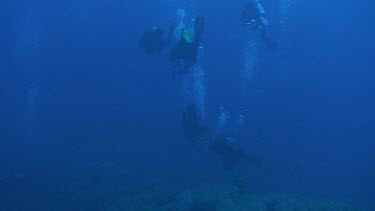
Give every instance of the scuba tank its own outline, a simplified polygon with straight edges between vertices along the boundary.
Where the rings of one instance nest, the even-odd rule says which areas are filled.
[[[177,22],[183,22],[184,19],[186,15],[184,10],[177,10],[176,15],[177,13]]]
[[[182,33],[184,28],[185,28],[184,19],[186,15],[184,10],[177,10],[176,14],[177,16],[177,24],[173,34],[175,42],[178,42],[180,40],[181,36]]]
[[[261,18],[260,16],[260,20],[262,24],[262,26],[268,26],[269,24],[268,20],[262,16]]]
[[[255,7],[258,13],[259,16],[260,14],[260,16],[265,14],[265,11],[263,7],[260,3],[259,0],[254,0]]]
[[[260,20],[259,26],[264,27],[268,26],[269,24],[267,20],[264,16],[265,15],[265,11],[262,5],[260,4],[259,0],[254,0],[255,7],[257,12],[259,16],[259,22]]]

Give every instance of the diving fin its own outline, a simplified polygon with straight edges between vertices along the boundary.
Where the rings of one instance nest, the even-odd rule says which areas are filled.
[[[195,40],[199,42],[201,35],[203,32],[205,25],[205,21],[203,17],[199,17],[197,18],[196,18],[194,22],[194,26]]]

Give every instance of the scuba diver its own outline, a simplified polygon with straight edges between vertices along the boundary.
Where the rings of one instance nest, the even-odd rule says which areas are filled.
[[[246,160],[250,162],[252,164],[258,167],[262,167],[262,161],[257,158],[254,156],[249,154],[242,149],[240,149],[235,146],[236,142],[232,137],[224,135],[221,135],[216,138],[210,148],[213,153],[217,155],[226,169],[233,169],[233,168],[238,162],[242,160]]]
[[[143,49],[146,54],[149,55],[153,55],[154,53],[158,53],[158,54],[164,49],[172,45],[177,42],[180,38],[181,32],[184,27],[185,29],[184,19],[186,15],[184,10],[178,10],[177,13],[177,23],[170,26],[167,37],[165,39],[164,37],[164,33],[165,31],[161,28],[157,27],[153,27],[145,32],[143,34],[139,42],[138,46]]]
[[[161,51],[167,47],[170,46],[173,36],[173,27],[170,27],[167,37],[168,38],[164,38],[164,30],[160,28],[156,27],[152,27],[152,28],[143,33],[138,46],[143,49],[146,54],[151,56],[155,53],[160,54]]]
[[[207,130],[207,128],[201,124],[201,122],[199,119],[197,109],[195,105],[193,104],[189,104],[183,113],[182,122],[182,128],[186,138],[191,141],[193,141],[202,136]]]
[[[233,128],[228,126],[228,122],[230,118],[229,113],[222,107],[220,107],[220,113],[219,117],[216,131],[214,136],[213,141],[210,145],[210,149],[212,153],[216,155],[220,160],[226,169],[233,169],[236,164],[243,160],[247,160],[252,164],[258,167],[262,167],[262,161],[238,147],[237,143],[234,137],[238,136],[238,128],[243,122],[243,115],[240,115]],[[226,135],[231,133],[233,136]]]
[[[181,73],[187,73],[189,68],[197,62],[198,53],[198,49],[200,44],[201,38],[202,32],[203,34],[204,26],[205,22],[203,17],[199,17],[194,20],[194,24],[193,31],[186,27],[181,30],[181,37],[173,48],[170,54],[170,59],[177,67],[181,68]]]
[[[275,49],[277,47],[277,43],[269,37],[268,30],[269,26],[269,22],[268,21],[265,17],[265,11],[259,0],[251,0],[245,7],[241,15],[241,22],[247,26],[253,31],[258,31],[260,32],[262,41],[271,49]]]

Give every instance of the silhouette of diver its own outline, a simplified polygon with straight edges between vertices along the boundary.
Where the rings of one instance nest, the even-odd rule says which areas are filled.
[[[163,38],[164,34],[164,30],[160,28],[156,27],[153,27],[145,32],[143,34],[139,42],[138,46],[143,49],[146,54],[148,55],[152,55],[155,53],[159,54],[162,50],[170,46],[172,40],[173,32],[173,27],[171,26],[168,33],[167,38]]]
[[[193,141],[202,136],[207,130],[207,128],[201,124],[201,122],[199,119],[197,109],[195,105],[193,104],[189,104],[188,106],[187,104],[185,111],[183,112],[182,123],[182,128],[186,138],[191,141]]]
[[[194,34],[186,27],[182,29],[181,34],[181,38],[173,48],[170,54],[170,59],[176,66],[181,68],[181,72],[184,73],[188,72],[188,69],[197,62],[198,52],[198,48],[200,44],[201,38],[204,28],[205,23],[203,17],[197,17],[194,22]]]
[[[233,169],[233,168],[238,162],[242,160],[246,160],[250,162],[252,164],[258,167],[262,167],[262,161],[257,158],[254,156],[247,153],[243,150],[235,147],[235,140],[232,138],[228,136],[223,135],[216,138],[210,148],[213,153],[217,155],[226,169]]]
[[[250,27],[251,30],[260,32],[262,41],[271,49],[276,49],[277,47],[277,42],[271,39],[268,32],[269,24],[268,20],[265,17],[265,11],[259,0],[251,0],[245,7],[242,12],[241,17],[241,22],[246,25]]]

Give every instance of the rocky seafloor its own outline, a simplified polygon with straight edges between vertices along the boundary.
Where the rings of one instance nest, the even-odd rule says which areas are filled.
[[[362,211],[366,210],[357,203],[351,200],[335,201],[294,196],[289,194],[281,194],[261,195],[249,191],[246,184],[241,181],[234,181],[231,185],[221,186],[214,185],[210,186],[202,186],[188,189],[184,188],[178,188],[172,185],[152,185],[147,187],[139,188],[126,192],[120,197],[108,203],[105,210],[110,211],[253,211],[344,211]]]

